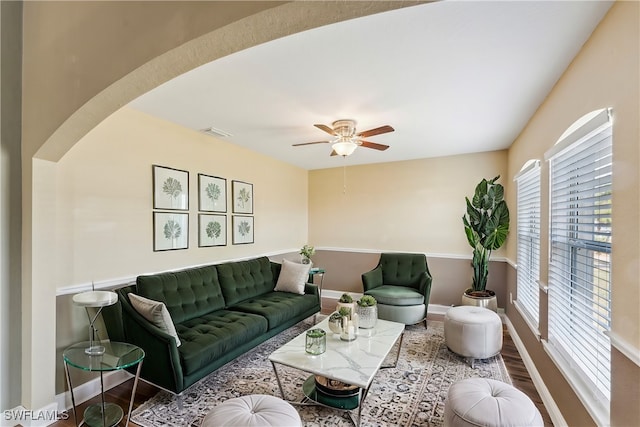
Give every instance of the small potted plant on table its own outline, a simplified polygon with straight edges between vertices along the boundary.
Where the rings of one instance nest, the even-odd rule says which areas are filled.
[[[369,329],[375,327],[377,320],[377,303],[376,299],[372,296],[368,295],[363,295],[357,302],[357,312],[359,320],[359,327],[365,329]]]
[[[301,249],[299,253],[301,256],[301,260],[302,264],[312,264],[311,257],[312,256],[314,255],[315,251],[314,247],[309,245],[305,244]]]
[[[355,304],[353,301],[353,299],[349,293],[343,293],[338,302],[335,310],[339,312],[341,308],[345,307],[350,310],[351,313],[355,312]]]

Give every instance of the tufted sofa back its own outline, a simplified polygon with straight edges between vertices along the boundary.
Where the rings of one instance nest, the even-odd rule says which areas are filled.
[[[382,253],[379,263],[381,267],[383,279],[382,283],[389,285],[405,286],[409,287],[418,288],[421,274],[428,272],[426,257],[424,254],[405,253]]]
[[[223,297],[216,267],[212,265],[203,267],[191,268],[185,270],[142,276],[137,277],[137,293],[141,296],[154,300],[164,302],[174,323],[178,324],[225,307],[225,301]]]
[[[241,301],[273,291],[276,282],[272,269],[270,260],[266,257],[261,257],[255,259],[233,262],[217,265],[218,275],[223,294],[228,307]]]

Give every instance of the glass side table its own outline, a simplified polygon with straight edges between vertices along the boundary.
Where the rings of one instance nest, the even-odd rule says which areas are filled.
[[[320,302],[320,306],[322,310],[322,290],[323,282],[325,271],[323,268],[311,268],[309,272],[309,277],[308,279],[309,283],[314,283],[314,276],[316,275],[320,276],[319,290]]]
[[[83,423],[91,427],[111,427],[117,425],[123,418],[123,410],[118,404],[105,402],[104,391],[103,373],[120,370],[137,365],[136,373],[129,405],[126,424],[128,426],[140,372],[145,353],[142,349],[132,344],[116,342],[108,342],[104,344],[105,349],[104,353],[99,355],[87,354],[85,350],[88,346],[89,342],[83,342],[72,345],[63,352],[64,365],[73,405],[74,419],[77,427]],[[100,372],[101,403],[89,405],[85,410],[83,420],[78,424],[73,386],[69,372],[69,366],[86,371]]]

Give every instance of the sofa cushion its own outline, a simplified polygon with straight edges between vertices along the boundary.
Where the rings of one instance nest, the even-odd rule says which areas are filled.
[[[224,308],[225,303],[218,278],[216,266],[206,266],[173,272],[169,272],[137,277],[137,294],[156,301],[164,302],[175,324],[198,317],[204,314]]]
[[[231,310],[237,310],[249,313],[257,314],[264,317],[268,320],[268,328],[272,329],[277,327],[283,323],[312,309],[318,306],[318,299],[317,295],[308,294],[302,295],[285,292],[270,292],[257,298],[253,298],[239,303],[233,306]]]
[[[274,290],[276,291],[289,292],[299,294],[304,294],[305,283],[308,278],[311,264],[302,264],[289,261],[285,259],[283,261],[281,270]]]
[[[185,376],[189,375],[204,367],[240,346],[267,332],[267,321],[262,317],[248,313],[224,310],[220,310],[184,322],[175,326],[182,340],[182,344],[179,351]]]
[[[398,306],[407,306],[424,304],[424,295],[409,287],[390,285],[383,285],[367,291],[366,294],[374,297],[380,304],[384,304]]]
[[[129,292],[128,297],[131,304],[143,317],[152,323],[157,327],[174,338],[178,347],[182,344],[178,336],[172,319],[164,303],[145,298]]]
[[[275,284],[274,276],[271,267],[271,261],[266,257],[261,257],[255,259],[226,263],[217,266],[219,280],[224,298],[228,308],[239,302],[273,291]]]

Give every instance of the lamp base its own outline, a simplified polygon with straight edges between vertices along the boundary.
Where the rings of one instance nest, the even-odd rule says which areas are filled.
[[[105,352],[105,347],[101,345],[93,345],[85,349],[85,353],[91,356],[95,356],[104,354]]]

